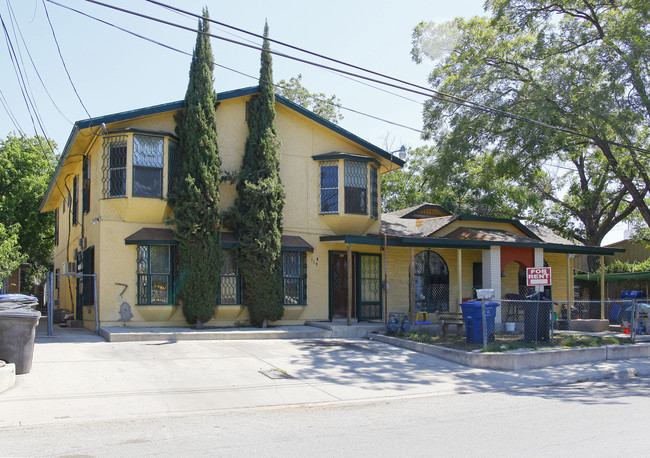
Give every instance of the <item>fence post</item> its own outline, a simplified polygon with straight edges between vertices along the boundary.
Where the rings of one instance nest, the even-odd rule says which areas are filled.
[[[99,325],[98,306],[97,285],[97,274],[92,274],[94,291],[94,299],[95,319],[96,331],[96,335],[99,335]]]
[[[483,345],[483,349],[486,350],[487,346],[488,335],[487,330],[487,321],[486,317],[485,298],[482,298],[481,301],[482,324],[482,333]]]
[[[47,287],[47,332],[48,336],[53,336],[53,314],[54,306],[53,308],[54,298],[54,294],[55,274],[48,272],[46,281]]]
[[[637,298],[633,298],[633,304],[631,320],[630,327],[630,334],[631,340],[634,344],[636,339],[637,317]]]
[[[605,319],[605,266],[604,255],[600,255],[600,266],[601,300],[601,319]]]

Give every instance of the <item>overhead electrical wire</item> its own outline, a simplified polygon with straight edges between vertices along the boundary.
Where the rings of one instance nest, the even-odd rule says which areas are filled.
[[[69,72],[64,58],[63,57],[59,43],[47,9],[46,5],[45,0],[42,0],[43,5],[48,23],[54,39],[59,56],[69,81],[78,100],[89,118],[92,118],[89,112],[83,102],[77,90],[75,85]]]
[[[611,145],[650,154],[650,150],[636,146],[599,138],[563,127],[551,125],[546,123],[510,113],[503,110],[490,107],[439,91],[402,80],[340,61],[275,40],[269,39],[269,41],[302,52],[363,71],[379,77],[410,86],[415,89],[407,88],[396,84],[357,74],[351,72],[271,50],[269,52],[274,55],[310,65],[348,75],[424,96],[431,97],[444,102],[448,102],[487,113],[531,124],[588,139],[592,141],[598,140]],[[209,33],[202,32],[185,26],[148,15],[94,0],[84,0],[87,2],[174,27],[190,31],[194,33],[201,33],[216,39],[261,51],[261,47],[245,43]],[[146,1],[196,17],[200,16],[154,0],[144,0]],[[209,19],[208,21],[255,36],[260,35],[220,22]],[[61,5],[53,0],[47,0],[48,2]]]
[[[20,134],[22,138],[26,138],[26,134],[20,125],[17,119],[11,110],[2,90],[0,88],[0,102],[3,106],[12,123],[16,129]]]
[[[20,31],[19,27],[16,20],[9,0],[6,1],[9,13],[9,21],[15,42],[14,52],[18,68],[21,69],[21,74],[23,78],[24,89],[34,113],[40,124],[41,116],[36,103],[36,99],[32,90],[31,85],[21,50],[16,30]]]
[[[31,54],[28,47],[12,8],[8,0],[7,0],[7,4],[9,9],[10,14],[10,18],[12,21],[12,27],[14,24],[17,29],[26,52],[37,76],[43,88],[53,105],[62,117],[71,124],[73,123],[62,111],[58,105],[54,100],[43,80]],[[37,5],[38,3],[34,4]]]
[[[56,2],[48,0],[51,3],[63,8],[74,12],[96,21],[117,29],[123,32],[165,48],[191,57],[192,53],[187,52],[138,33],[117,25],[105,20],[68,6]],[[364,116],[389,124],[417,132],[422,134],[422,130],[418,129],[373,115],[335,103],[330,104],[340,109]],[[240,71],[235,69],[215,62],[214,66],[233,72],[254,80],[258,80],[260,78]],[[314,100],[327,103],[331,103],[316,96],[310,96]],[[281,89],[286,87],[272,82],[274,86]],[[382,90],[380,88],[375,89]]]
[[[14,47],[6,25],[1,14],[0,15],[0,21],[2,25],[6,40],[9,54],[19,86],[20,90],[33,126],[35,134],[38,135],[38,130],[34,117],[35,113],[33,113],[33,104],[26,92],[26,85],[22,70]]]

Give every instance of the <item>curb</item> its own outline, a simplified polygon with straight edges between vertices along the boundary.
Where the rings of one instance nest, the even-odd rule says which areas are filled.
[[[15,364],[11,363],[5,363],[4,361],[0,361],[0,393],[1,393],[13,387],[15,383],[16,376],[15,371]]]
[[[635,358],[646,358],[650,356],[650,344],[621,345],[536,351],[521,353],[475,353],[415,342],[379,334],[369,334],[368,338],[433,356],[449,361],[471,367],[486,369],[511,371],[533,369],[551,366],[605,361],[610,360],[625,360]],[[609,378],[619,378],[613,376]]]

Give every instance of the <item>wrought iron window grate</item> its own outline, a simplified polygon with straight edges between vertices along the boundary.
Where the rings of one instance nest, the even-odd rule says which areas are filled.
[[[103,197],[122,197],[126,196],[126,173],[127,151],[127,136],[113,136],[111,137],[105,137],[103,141],[103,152],[102,159],[103,161],[102,170]]]
[[[320,214],[338,214],[338,161],[331,161],[329,162],[322,162],[320,166]]]
[[[345,189],[345,212],[350,213],[367,214],[367,165],[365,162],[345,161],[345,175],[344,179]]]
[[[378,196],[378,172],[376,167],[370,165],[370,197],[371,195],[370,209],[371,217],[377,220],[379,211],[378,209],[379,205]]]
[[[306,275],[307,270],[306,261],[306,256],[304,252],[283,251],[283,277],[284,305],[306,305],[306,290],[307,286]]]

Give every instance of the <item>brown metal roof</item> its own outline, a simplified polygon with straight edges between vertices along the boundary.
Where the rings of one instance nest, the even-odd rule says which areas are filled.
[[[166,245],[175,244],[175,242],[172,229],[156,228],[142,228],[131,235],[125,238],[125,244],[146,244],[153,244]]]
[[[313,252],[314,248],[307,242],[299,236],[294,236],[285,235],[281,236],[282,246],[284,248],[292,249],[296,250]]]

